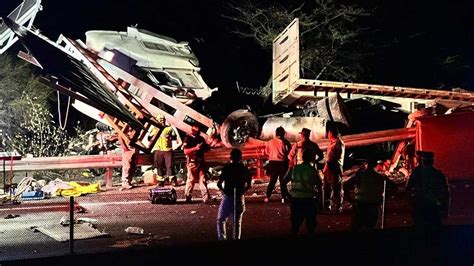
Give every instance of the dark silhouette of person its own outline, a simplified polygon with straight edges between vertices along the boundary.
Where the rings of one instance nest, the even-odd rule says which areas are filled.
[[[303,162],[292,169],[291,174],[285,177],[284,184],[291,182],[290,197],[291,206],[290,207],[291,231],[293,235],[297,235],[303,222],[306,221],[307,232],[310,236],[314,234],[317,226],[318,197],[318,190],[320,190],[322,186],[322,182],[317,172],[317,171],[311,163],[315,157],[314,150],[308,149],[303,152]]]

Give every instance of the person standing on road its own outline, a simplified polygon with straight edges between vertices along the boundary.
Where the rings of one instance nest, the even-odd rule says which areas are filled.
[[[124,189],[132,189],[133,187],[131,183],[133,179],[136,170],[138,151],[139,153],[138,149],[132,147],[128,147],[125,143],[123,139],[120,136],[118,139],[120,143],[122,150],[122,176],[121,174],[122,183],[121,188]]]
[[[200,134],[200,129],[198,125],[194,124],[191,128],[191,133],[186,136],[183,142],[183,146],[184,152],[186,156],[187,166],[187,179],[185,187],[185,199],[188,203],[192,202],[192,196],[191,194],[194,187],[195,183],[199,183],[201,192],[203,198],[204,204],[211,200],[208,188],[206,182],[206,166],[205,162],[204,153],[208,151],[210,147],[206,142],[204,138]]]
[[[406,189],[410,192],[414,190],[414,217],[415,227],[419,233],[425,234],[422,237],[434,237],[439,236],[442,228],[442,219],[447,217],[450,201],[450,192],[447,180],[444,174],[433,166],[434,162],[434,153],[427,151],[417,151],[416,154],[419,164],[413,170],[409,178]]]
[[[375,229],[379,215],[381,205],[383,200],[384,182],[385,181],[391,182],[385,175],[377,172],[375,168],[377,163],[376,160],[370,159],[362,165],[361,169],[356,172],[357,173],[344,183],[351,187],[355,186],[355,200],[353,204],[352,231],[358,231]]]
[[[302,159],[302,163],[297,165],[292,169],[291,174],[286,177],[284,181],[285,184],[291,181],[291,188],[290,192],[291,200],[290,214],[291,224],[291,232],[295,237],[298,233],[303,221],[306,221],[306,224],[308,235],[312,235],[315,233],[317,222],[318,198],[318,192],[323,186],[316,169],[311,164],[315,157],[314,150],[308,149],[303,152]]]
[[[217,235],[219,240],[223,240],[227,239],[225,227],[227,218],[232,216],[233,232],[233,239],[240,239],[241,235],[241,229],[242,217],[245,210],[245,201],[244,194],[251,186],[251,176],[249,170],[241,163],[242,153],[239,149],[232,149],[230,156],[231,162],[225,165],[217,183],[218,188],[223,192],[223,198],[220,204],[217,219]],[[224,182],[224,188],[222,185]]]
[[[301,128],[300,134],[301,140],[294,144],[291,149],[288,157],[289,163],[289,169],[286,175],[290,174],[293,167],[296,165],[303,163],[303,154],[305,150],[312,150],[315,157],[311,161],[317,171],[319,177],[322,178],[321,170],[323,168],[318,166],[318,162],[323,159],[324,159],[324,155],[318,144],[310,140],[311,129],[305,128]],[[322,200],[322,189],[318,191],[318,198]],[[318,208],[322,210],[322,203],[318,201]]]
[[[299,164],[303,163],[303,154],[305,150],[312,150],[315,157],[310,161],[313,163],[319,161],[325,157],[322,151],[319,147],[318,144],[310,140],[311,130],[307,128],[303,128],[300,133],[301,140],[294,144],[291,149],[288,156],[289,162],[289,167],[291,168]]]
[[[283,178],[287,172],[288,168],[288,155],[291,148],[291,145],[289,141],[284,138],[286,133],[284,128],[280,126],[276,129],[274,138],[266,143],[265,153],[268,157],[269,162],[268,167],[268,171],[270,176],[270,180],[267,189],[266,196],[263,202],[269,202],[270,198],[275,186],[277,180],[279,180],[281,189],[282,203],[287,199],[288,193],[286,186],[282,185]]]
[[[327,153],[325,166],[323,170],[324,178],[324,195],[330,195],[330,200],[329,209],[339,212],[343,212],[342,211],[343,192],[341,183],[342,179],[343,165],[345,149],[345,145],[341,138],[338,130],[334,124],[331,124],[328,128],[329,145],[327,149]]]
[[[174,158],[173,143],[173,139],[177,139],[177,147],[181,146],[181,142],[178,134],[175,128],[167,124],[164,115],[158,114],[156,118],[163,128],[161,130],[155,127],[150,135],[150,138],[158,134],[160,134],[152,150],[153,154],[153,159],[154,166],[157,170],[157,181],[160,186],[164,185],[167,178],[171,183],[172,182],[176,185],[177,180],[176,179],[174,171]],[[165,168],[166,172],[162,170]]]

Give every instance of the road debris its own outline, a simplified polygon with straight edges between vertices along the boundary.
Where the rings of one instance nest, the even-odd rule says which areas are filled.
[[[69,217],[65,216],[62,216],[60,220],[59,224],[63,226],[68,226],[70,223]],[[75,219],[74,222],[74,224],[77,224],[77,219]]]
[[[198,211],[193,211],[195,210],[191,211],[191,214],[196,214],[197,212]]]
[[[6,219],[13,219],[21,216],[17,214],[13,215],[14,214],[8,214],[8,215],[3,218]]]
[[[91,227],[96,228],[96,227],[98,224],[98,220],[93,218],[83,217],[81,217],[77,219],[77,222],[78,224],[83,223],[88,223]]]
[[[127,227],[125,230],[126,233],[131,234],[136,234],[143,235],[144,233],[144,229],[140,227]]]
[[[59,225],[48,225],[44,226],[41,226],[34,229],[60,242],[64,242],[69,240],[69,228],[65,226]],[[87,239],[109,236],[109,234],[100,231],[96,229],[91,227],[90,224],[74,224],[74,240]]]
[[[157,236],[151,235],[146,237],[135,239],[130,239],[117,241],[115,244],[111,245],[111,247],[118,248],[128,248],[134,246],[149,246],[159,241],[162,241],[167,239],[171,239],[171,237],[169,236]]]
[[[84,207],[80,206],[77,206],[77,213],[87,213],[87,211]]]

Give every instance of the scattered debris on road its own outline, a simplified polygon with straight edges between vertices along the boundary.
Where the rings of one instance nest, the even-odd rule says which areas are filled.
[[[84,207],[80,206],[77,206],[77,213],[87,213],[87,211]]]
[[[34,229],[58,241],[62,242],[69,241],[69,228],[61,225],[50,225],[46,226],[41,226]],[[89,224],[86,223],[82,224],[74,224],[74,240],[87,239],[95,238],[100,237],[109,236],[109,234],[104,232],[99,232],[101,231],[91,227]]]
[[[98,224],[98,220],[93,218],[83,217],[81,217],[77,219],[77,223],[85,223],[90,224],[88,225],[94,228],[96,228]]]
[[[161,236],[152,235],[145,237],[131,240],[131,239],[117,241],[115,244],[111,245],[111,247],[118,248],[128,248],[134,246],[149,246],[154,244],[156,242],[171,239],[171,236]]]
[[[79,217],[81,218],[75,218],[74,220],[74,224],[87,224],[95,229],[98,224],[98,220],[93,218],[83,217]],[[63,216],[60,220],[59,224],[63,226],[69,226],[70,222],[69,218],[67,216]]]
[[[3,218],[6,219],[13,219],[21,216],[17,214],[13,215],[14,214],[8,214],[8,215]]]
[[[127,227],[125,230],[126,233],[131,234],[138,234],[143,235],[144,233],[144,229],[140,227]]]
[[[70,222],[69,218],[66,216],[62,216],[60,220],[59,224],[63,226],[69,226]],[[74,223],[75,224],[77,224],[77,220],[75,218]]]

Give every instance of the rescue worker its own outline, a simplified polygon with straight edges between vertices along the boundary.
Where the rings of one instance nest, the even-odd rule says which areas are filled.
[[[267,142],[266,141],[265,153],[268,157],[269,162],[268,165],[268,171],[270,176],[270,180],[267,188],[266,197],[264,198],[264,202],[269,202],[270,198],[275,186],[278,179],[279,181],[281,190],[282,202],[284,202],[288,196],[288,192],[286,186],[283,185],[282,182],[287,172],[288,168],[288,155],[291,148],[291,145],[289,141],[284,138],[286,133],[284,128],[280,126],[276,129],[275,134],[275,138]]]
[[[131,183],[136,170],[138,151],[139,153],[138,149],[132,147],[128,147],[125,143],[123,139],[119,137],[119,141],[122,148],[122,176],[121,174],[122,186],[121,184],[122,189],[129,189],[133,188],[132,183]]]
[[[377,161],[370,159],[363,164],[360,170],[353,176],[344,183],[351,187],[355,187],[355,200],[353,204],[352,230],[357,231],[368,230],[375,229],[376,224],[379,216],[381,204],[383,200],[384,181],[390,181],[386,176],[376,171],[376,167]]]
[[[194,124],[191,128],[192,132],[186,136],[183,142],[183,149],[186,156],[187,166],[187,179],[185,187],[185,198],[187,203],[192,202],[192,196],[191,194],[194,187],[195,183],[199,183],[201,192],[203,199],[204,203],[208,202],[212,200],[209,193],[206,182],[206,168],[204,156],[204,153],[208,151],[210,147],[206,142],[204,138],[200,134],[200,129],[198,125]]]
[[[409,178],[406,189],[410,191],[414,190],[414,218],[415,228],[426,237],[435,237],[440,234],[442,223],[442,218],[447,217],[450,201],[450,192],[447,180],[444,174],[433,166],[434,162],[434,153],[427,151],[417,151],[416,154],[419,164],[413,170]]]
[[[334,124],[328,127],[328,131],[329,145],[327,149],[326,162],[323,170],[324,178],[324,195],[330,195],[330,199],[329,210],[333,211],[342,212],[343,193],[341,181],[342,181],[343,164],[345,151],[345,145],[341,138],[338,130]]]
[[[319,148],[318,144],[310,140],[310,136],[311,130],[307,128],[303,128],[300,133],[301,140],[294,144],[291,149],[288,156],[289,162],[289,167],[294,167],[295,165],[303,163],[303,155],[304,151],[309,149],[312,150],[315,157],[310,162],[316,162],[324,158],[323,151]]]
[[[161,130],[155,127],[150,135],[150,138],[158,134],[160,134],[152,150],[153,154],[153,158],[154,166],[157,170],[157,181],[160,186],[164,185],[165,181],[168,180],[176,186],[177,182],[175,175],[174,162],[173,139],[177,139],[177,147],[181,146],[181,142],[176,129],[167,124],[164,115],[158,114],[156,118],[163,128]],[[165,167],[166,172],[162,171]]]
[[[290,191],[291,201],[290,213],[291,225],[291,232],[295,237],[298,233],[301,225],[304,220],[306,224],[308,235],[312,235],[315,233],[317,222],[316,218],[318,206],[318,191],[321,190],[322,183],[316,169],[311,164],[315,157],[314,150],[312,149],[308,149],[303,151],[302,159],[302,163],[297,165],[292,169],[291,174],[286,177],[283,184],[287,184],[291,180],[291,187]]]
[[[241,230],[242,216],[245,210],[245,201],[244,194],[251,186],[251,175],[249,170],[241,163],[242,153],[239,149],[233,149],[230,154],[230,158],[231,162],[225,165],[217,183],[218,188],[223,192],[223,198],[220,205],[217,218],[217,234],[219,240],[226,240],[226,234],[225,225],[228,217],[232,217],[233,225],[233,239],[240,239],[241,235]],[[222,185],[224,182],[224,188]]]

